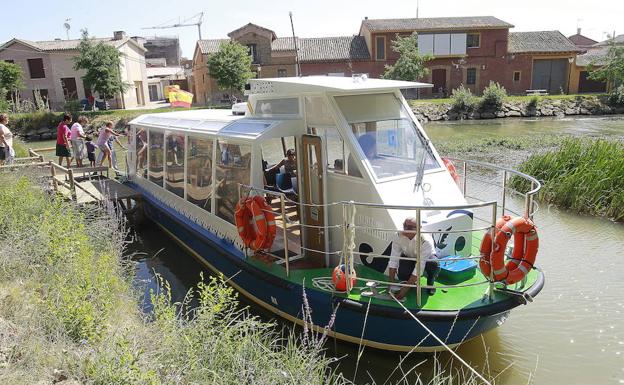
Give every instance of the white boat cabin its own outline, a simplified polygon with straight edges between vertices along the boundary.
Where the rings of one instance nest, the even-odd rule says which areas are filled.
[[[399,90],[431,86],[419,83],[360,78],[318,77],[297,78],[252,79],[248,92],[248,111],[245,116],[234,116],[230,110],[194,110],[142,115],[131,122],[134,143],[129,152],[129,175],[131,181],[169,206],[223,238],[231,241],[243,249],[234,224],[234,211],[240,193],[246,194],[249,186],[255,187],[254,194],[266,194],[280,215],[280,198],[266,191],[284,192],[287,220],[279,222],[288,229],[287,235],[277,239],[272,249],[275,254],[284,253],[284,240],[291,255],[314,260],[310,267],[333,266],[343,245],[343,229],[338,226],[344,223],[343,205],[335,202],[355,201],[356,249],[361,252],[384,253],[406,217],[416,213],[391,206],[458,206],[467,203]],[[440,255],[470,255],[472,213],[466,210],[428,210],[421,213],[422,231],[451,231],[446,234],[433,234]],[[285,161],[289,148],[295,151],[295,157]]]

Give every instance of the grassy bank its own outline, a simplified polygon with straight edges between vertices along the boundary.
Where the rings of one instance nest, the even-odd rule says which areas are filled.
[[[527,96],[523,95],[511,95],[506,97],[506,101],[523,101],[528,103],[533,99],[537,97],[537,100],[547,99],[550,100],[571,100],[579,98],[587,98],[588,94],[572,94],[568,95],[567,94],[563,95],[545,95],[539,96],[531,95]],[[414,105],[421,104],[453,104],[453,98],[438,98],[436,99],[425,99],[409,100],[410,104]],[[598,95],[594,94],[589,96],[595,97],[606,96],[602,94]]]
[[[284,336],[273,325],[261,321],[239,308],[232,290],[216,280],[205,280],[187,299],[197,298],[200,305],[190,310],[188,304],[171,304],[168,285],[163,283],[162,290],[151,297],[154,313],[148,316],[141,313],[131,286],[131,270],[122,257],[126,235],[115,218],[103,209],[80,211],[70,204],[48,197],[26,178],[3,174],[0,178],[0,358],[0,384],[64,383],[95,384],[180,384],[203,383],[217,384],[344,383],[343,379],[332,374],[319,346],[314,343],[302,344],[289,335]]]
[[[596,140],[573,138],[567,138],[556,150],[532,156],[520,165],[519,170],[535,177],[544,183],[538,198],[542,201],[581,213],[607,217],[617,221],[624,221],[624,145],[621,141],[600,139]],[[523,188],[520,180],[516,180],[512,183],[517,188]]]

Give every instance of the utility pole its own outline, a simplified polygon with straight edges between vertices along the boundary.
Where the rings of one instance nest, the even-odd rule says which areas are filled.
[[[294,47],[296,56],[296,76],[301,76],[301,71],[299,58],[298,51],[297,42],[294,27],[292,15],[292,13],[290,10],[289,15],[290,19],[293,38]]]

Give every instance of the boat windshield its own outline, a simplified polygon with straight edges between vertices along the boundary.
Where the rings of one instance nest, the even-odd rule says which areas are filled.
[[[418,130],[401,102],[392,93],[342,96],[336,96],[337,104],[348,123],[374,174],[377,179],[420,174],[425,170],[439,167],[425,139]]]

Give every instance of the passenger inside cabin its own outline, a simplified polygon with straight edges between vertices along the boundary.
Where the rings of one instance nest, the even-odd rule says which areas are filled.
[[[400,231],[392,243],[390,259],[388,266],[388,274],[391,281],[397,280],[404,281],[414,286],[419,278],[416,263],[416,256],[417,246],[415,237],[418,224],[415,218],[406,218],[403,224],[404,231]],[[427,286],[433,286],[436,278],[440,270],[440,266],[436,254],[434,242],[430,234],[424,234],[420,233],[420,271],[424,273],[427,278]],[[399,292],[394,296],[399,299],[405,298],[411,287],[402,287]],[[432,296],[435,292],[435,288],[429,288],[427,293]],[[414,260],[402,260],[396,257],[410,258]]]
[[[294,177],[297,176],[297,169],[296,154],[294,149],[288,149],[286,153],[286,158],[283,159],[278,163],[269,169],[268,171],[272,173],[278,173],[283,165],[285,173],[289,174]]]

